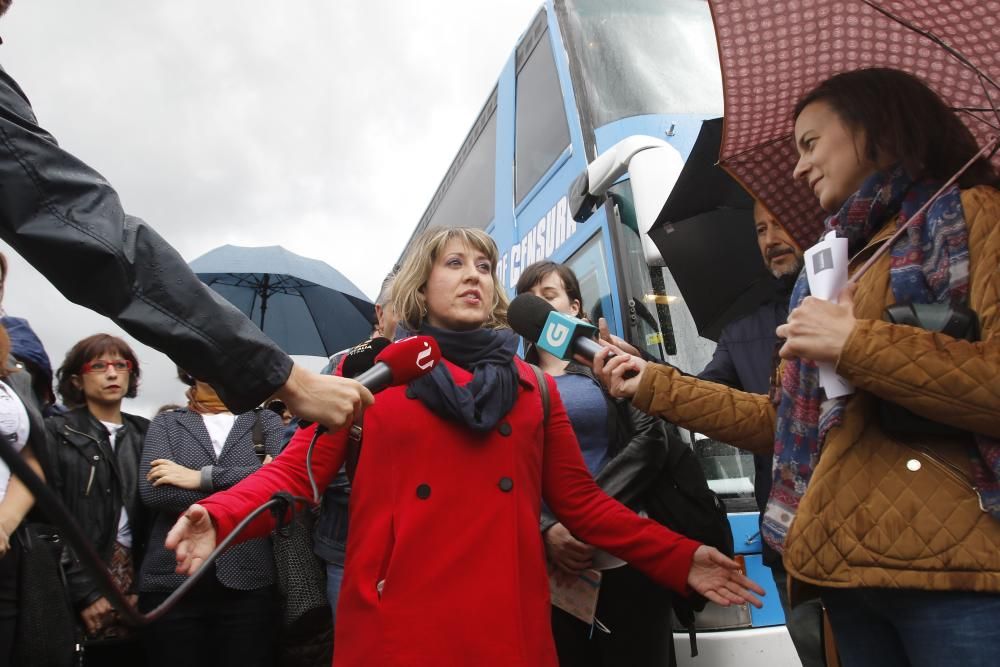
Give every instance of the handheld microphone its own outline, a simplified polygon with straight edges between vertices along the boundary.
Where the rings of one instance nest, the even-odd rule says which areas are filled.
[[[510,304],[508,310],[508,321],[511,327],[516,333],[533,342],[541,349],[561,359],[572,360],[576,354],[591,362],[603,348],[596,340],[598,336],[598,329],[589,323],[557,311],[546,300],[527,292],[516,297]],[[626,371],[625,378],[636,376],[635,371]],[[615,356],[612,352],[607,358]]]
[[[353,378],[373,367],[377,355],[392,343],[389,339],[382,337],[375,337],[350,349],[342,362],[341,371],[342,377]]]
[[[352,378],[359,382],[374,394],[388,387],[407,383],[431,371],[441,359],[440,350],[435,340],[428,336],[414,336],[391,343],[387,338],[378,337],[360,344],[350,350],[341,365],[342,377]],[[314,422],[303,420],[299,422],[299,428],[308,428]],[[320,426],[320,432],[327,432],[326,427]]]
[[[435,340],[428,336],[412,336],[392,343],[386,346],[375,357],[373,365],[353,378],[374,393],[389,387],[405,384],[431,371],[439,363],[441,356],[440,350]]]

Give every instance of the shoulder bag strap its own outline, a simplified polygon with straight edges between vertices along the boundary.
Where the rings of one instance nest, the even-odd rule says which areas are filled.
[[[262,407],[258,407],[254,409],[254,422],[251,433],[254,453],[262,463],[267,455],[265,447],[263,427],[261,416]]]
[[[547,426],[550,412],[550,397],[547,382],[542,371],[537,365],[528,363],[534,374],[539,391],[543,409],[543,424]]]

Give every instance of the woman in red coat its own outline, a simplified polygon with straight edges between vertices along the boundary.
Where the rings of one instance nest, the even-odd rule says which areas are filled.
[[[507,300],[495,274],[497,247],[484,232],[470,229],[433,229],[425,233],[405,261],[394,283],[393,303],[404,327],[438,340],[445,362],[407,387],[387,388],[365,413],[363,455],[356,473],[350,509],[351,526],[343,586],[337,610],[335,665],[533,666],[555,667],[544,549],[537,529],[542,498],[565,526],[581,539],[617,555],[673,591],[686,595],[694,589],[719,604],[758,602],[747,589],[764,592],[738,572],[737,565],[716,550],[683,537],[636,515],[601,492],[588,472],[553,380],[547,378],[551,404],[547,423],[532,369],[515,357],[518,339],[505,325]],[[190,508],[167,537],[167,546],[177,550],[178,572],[193,573],[214,546],[246,515],[280,489],[307,496],[310,488],[304,463],[312,429],[300,430],[282,455],[239,484]],[[311,460],[320,488],[338,471],[345,457],[346,431],[320,436]],[[253,524],[241,539],[265,533],[270,527],[266,519]]]

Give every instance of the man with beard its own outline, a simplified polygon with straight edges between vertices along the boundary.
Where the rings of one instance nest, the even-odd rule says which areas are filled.
[[[773,298],[742,318],[731,322],[722,331],[713,358],[698,377],[753,393],[768,394],[776,359],[776,351],[779,340],[774,330],[787,320],[789,299],[796,280],[803,266],[803,254],[796,244],[765,206],[757,200],[753,212],[758,244],[765,264],[777,281]],[[819,601],[815,599],[790,609],[788,600],[787,577],[779,554],[762,541],[764,563],[771,568],[785,614],[788,630],[804,667],[825,665],[821,637],[822,613]],[[758,507],[763,513],[772,485],[772,455],[755,455],[755,495]]]

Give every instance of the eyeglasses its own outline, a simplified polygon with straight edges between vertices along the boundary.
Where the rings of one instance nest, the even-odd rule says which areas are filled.
[[[124,359],[108,360],[99,359],[84,364],[81,368],[81,373],[101,373],[106,372],[109,367],[113,367],[115,371],[123,373],[131,372],[133,368],[133,363],[129,360]]]

